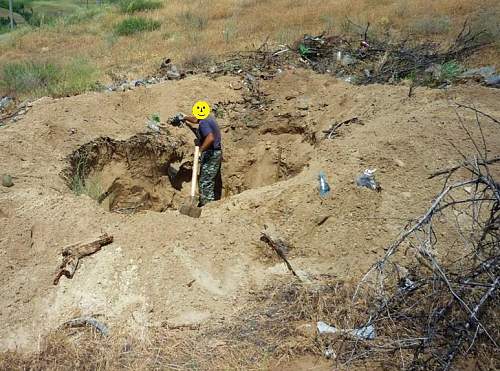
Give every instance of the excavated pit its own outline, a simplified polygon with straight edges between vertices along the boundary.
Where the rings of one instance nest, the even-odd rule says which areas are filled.
[[[161,211],[178,206],[177,191],[170,180],[169,171],[172,163],[182,160],[181,143],[168,136],[148,134],[138,134],[125,141],[116,140],[106,137],[99,138],[80,147],[69,156],[69,166],[63,173],[69,187],[77,194],[86,194],[94,199],[109,211],[131,213],[143,210]]]
[[[142,210],[163,211],[169,209],[178,209],[188,196],[192,171],[191,145],[168,135],[148,134],[138,134],[127,140],[117,140],[107,137],[102,137],[81,146],[68,157],[69,166],[62,173],[70,189],[77,194],[85,194],[96,200],[107,211],[122,213],[134,213]],[[229,197],[247,190],[269,185],[296,176],[309,161],[308,151],[302,151],[302,155],[298,156],[290,148],[289,142],[297,139],[293,135],[283,142],[283,137],[264,137],[257,142],[243,142],[224,151],[224,158],[221,175],[216,184],[216,195],[220,198]]]

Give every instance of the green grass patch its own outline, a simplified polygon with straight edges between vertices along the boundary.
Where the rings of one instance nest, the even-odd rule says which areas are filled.
[[[163,5],[161,2],[153,0],[121,0],[119,3],[120,10],[125,13],[133,13],[142,11],[158,9],[162,7]]]
[[[59,97],[80,94],[88,91],[95,90],[98,86],[97,78],[98,74],[97,70],[86,61],[78,59],[68,64],[63,65],[47,62],[15,62],[4,65],[0,73],[1,77],[0,82],[0,90],[10,95],[22,97],[35,97],[48,96]]]
[[[141,32],[152,31],[160,28],[161,22],[141,17],[130,17],[125,19],[119,23],[115,26],[115,34],[122,36],[127,36],[139,33]]]

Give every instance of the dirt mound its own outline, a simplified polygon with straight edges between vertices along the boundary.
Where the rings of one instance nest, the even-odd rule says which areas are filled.
[[[469,154],[475,151],[466,133],[457,122],[457,112],[477,142],[482,141],[472,112],[450,108],[452,101],[468,102],[496,117],[500,116],[497,90],[465,85],[444,91],[416,88],[409,98],[407,86],[353,86],[327,76],[293,68],[259,84],[268,99],[255,110],[241,87],[243,78],[196,76],[121,93],[91,94],[56,100],[39,100],[22,119],[0,129],[2,172],[12,175],[14,187],[0,189],[0,289],[1,349],[34,349],[37,339],[75,316],[96,315],[113,331],[123,328],[145,340],[151,329],[164,325],[167,329],[232,323],[232,316],[248,306],[256,293],[273,281],[292,279],[283,263],[259,239],[263,224],[273,224],[290,246],[288,258],[294,269],[313,283],[323,275],[339,281],[359,278],[410,218],[424,211],[443,184],[427,177],[435,170],[455,164],[461,158],[454,146]],[[192,102],[202,99],[221,107],[218,121],[222,130],[224,150],[222,199],[204,207],[200,220],[181,216],[175,208],[188,195],[193,139],[192,133],[183,127],[168,127],[168,134],[146,134],[145,118],[156,111],[164,121],[179,111],[188,112]],[[111,235],[115,241],[93,255],[83,258],[72,280],[63,278],[57,287],[52,285],[52,276],[61,259],[61,247],[104,233]],[[379,193],[355,186],[354,178],[367,168],[374,168],[384,191]],[[498,126],[486,125],[482,127],[489,153],[496,154],[500,151]],[[324,171],[332,189],[328,197],[320,198],[317,187],[318,171]],[[341,126],[329,140],[323,131],[355,116],[351,124]]]

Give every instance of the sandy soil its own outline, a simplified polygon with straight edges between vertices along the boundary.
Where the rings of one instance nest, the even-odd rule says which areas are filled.
[[[261,88],[271,100],[260,112],[244,104],[245,89],[234,90],[239,78],[197,76],[122,93],[96,93],[56,100],[47,98],[37,101],[23,119],[0,128],[0,172],[13,175],[14,187],[0,187],[0,349],[35,349],[44,334],[77,315],[101,315],[109,326],[127,326],[138,335],[147,335],[148,327],[163,324],[193,324],[209,320],[224,322],[248,302],[250,294],[278,276],[288,275],[286,268],[259,240],[263,224],[273,224],[292,247],[288,255],[294,268],[306,275],[328,273],[340,279],[357,279],[369,266],[411,218],[419,216],[442,186],[439,179],[428,180],[429,173],[461,160],[454,146],[473,154],[473,147],[459,124],[452,102],[472,103],[495,117],[500,117],[499,91],[466,84],[445,91],[417,88],[409,99],[407,86],[353,86],[335,79],[300,70],[287,70],[274,79],[262,82]],[[148,180],[162,206],[132,214],[110,212],[87,195],[76,196],[61,175],[69,166],[68,157],[81,146],[103,136],[124,141],[146,130],[146,116],[158,111],[163,121],[179,111],[189,112],[192,104],[200,98],[219,105],[224,113],[220,119],[225,147],[223,168],[224,198],[204,208],[200,220],[178,214],[177,208],[187,195],[189,184],[185,182],[179,190],[173,188],[166,173],[158,173]],[[61,260],[61,247],[105,232],[114,236],[114,242],[95,254],[83,259],[72,281],[63,277],[57,287],[52,285],[53,274]],[[149,175],[131,171],[123,156],[116,156],[93,172],[105,188],[119,175],[127,174],[127,182],[142,184]],[[193,134],[182,128],[169,128],[169,134],[157,139],[176,152],[176,166],[191,159]],[[376,175],[383,189],[380,193],[355,187],[354,178],[366,168],[378,168]],[[500,153],[500,127],[485,122],[483,129],[490,154]],[[323,139],[322,129],[355,116],[361,121],[342,127],[334,139]],[[317,173],[325,170],[332,190],[328,198],[320,199],[317,188]],[[459,111],[475,139],[480,141],[471,112]],[[157,160],[152,170],[161,167]]]

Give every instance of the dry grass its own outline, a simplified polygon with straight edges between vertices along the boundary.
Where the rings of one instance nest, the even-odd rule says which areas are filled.
[[[71,370],[76,368],[85,370],[106,369],[114,370],[177,369],[263,369],[281,364],[300,355],[313,354],[320,357],[325,346],[324,342],[315,335],[315,325],[318,320],[335,323],[342,327],[349,328],[358,325],[365,303],[356,306],[350,303],[348,298],[352,292],[349,286],[334,282],[331,277],[323,277],[324,281],[313,284],[278,282],[255,295],[247,308],[222,322],[206,324],[196,329],[172,329],[167,326],[152,328],[139,340],[136,335],[112,328],[109,336],[103,337],[89,329],[60,329],[45,338],[38,353],[24,354],[14,352],[0,353],[0,369],[32,369]]]
[[[490,15],[500,14],[500,6],[497,0],[448,0],[439,2],[427,0],[343,0],[333,1],[311,0],[279,0],[273,1],[251,0],[220,0],[216,1],[200,0],[173,0],[163,3],[163,7],[142,14],[163,24],[160,29],[149,33],[126,37],[113,36],[113,26],[126,17],[117,9],[105,11],[97,17],[74,24],[59,22],[52,26],[46,26],[39,30],[20,30],[0,38],[0,64],[14,60],[34,60],[51,58],[60,60],[83,57],[93,61],[102,71],[104,80],[114,77],[137,77],[153,72],[164,57],[170,57],[175,62],[213,58],[229,52],[251,48],[261,44],[267,38],[278,43],[288,43],[305,33],[318,33],[324,30],[347,32],[350,28],[345,21],[346,16],[359,23],[371,22],[373,31],[385,34],[390,37],[400,37],[410,33],[419,38],[447,39],[457,31],[466,18],[488,20],[487,28],[498,33],[498,17]],[[484,58],[476,63],[498,63],[498,47],[484,52]]]

